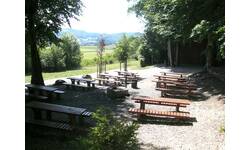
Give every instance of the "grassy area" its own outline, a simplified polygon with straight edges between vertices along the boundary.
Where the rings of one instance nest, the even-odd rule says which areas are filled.
[[[80,49],[81,51],[86,52],[96,52],[97,50],[97,46],[81,46]],[[107,45],[109,46],[105,46],[105,51],[113,51],[114,47],[114,45]]]
[[[95,65],[95,63],[93,59],[97,57],[97,46],[81,46],[81,50],[83,57],[82,61],[81,62],[81,66],[90,66]],[[108,46],[107,47],[106,45],[105,50],[103,54],[104,55],[109,53],[109,54],[113,52],[114,48],[114,46],[110,45]]]
[[[43,76],[44,80],[59,78],[73,76],[79,75],[88,74],[96,72],[96,66],[91,66],[87,67],[83,67],[82,69],[76,70],[65,71],[59,72],[47,73],[43,73]],[[140,69],[140,66],[138,61],[134,60],[129,60],[128,63],[128,67],[131,69]],[[116,63],[107,65],[107,70],[118,69],[120,65],[119,64],[117,61]],[[28,75],[26,76],[25,77],[25,83],[30,82],[32,76]]]

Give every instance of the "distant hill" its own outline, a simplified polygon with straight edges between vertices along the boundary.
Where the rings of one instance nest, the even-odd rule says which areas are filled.
[[[79,41],[81,45],[97,45],[99,39],[101,35],[104,37],[105,43],[107,45],[109,45],[117,43],[120,39],[124,33],[117,33],[109,34],[105,34],[89,32],[82,31],[80,30],[72,29],[66,28],[68,29],[62,29],[62,31],[58,34],[59,38],[63,33],[67,33],[68,32],[74,35]],[[129,32],[124,34],[126,34],[128,36],[139,36],[143,33],[135,32]]]

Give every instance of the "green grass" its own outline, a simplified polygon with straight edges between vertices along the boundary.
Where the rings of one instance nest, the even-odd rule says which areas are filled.
[[[43,73],[43,76],[44,80],[59,78],[67,77],[71,76],[82,75],[86,74],[95,73],[96,71],[96,66],[91,66],[87,67],[83,67],[82,69],[76,70],[65,71],[59,72],[47,73]],[[129,59],[128,64],[129,69],[139,69],[141,68],[138,61],[134,60],[130,60]],[[117,61],[116,63],[107,65],[107,70],[118,69],[120,65],[119,64]],[[26,83],[30,82],[32,76],[28,75],[26,76],[25,77],[25,81]]]
[[[95,65],[94,61],[92,60],[97,57],[98,57],[97,54],[96,49],[97,51],[97,46],[81,46],[81,50],[83,57],[82,61],[81,62],[81,66],[88,66]],[[106,45],[105,50],[103,54],[104,55],[108,53],[113,53],[114,47],[115,46],[109,45],[111,46],[107,46]]]

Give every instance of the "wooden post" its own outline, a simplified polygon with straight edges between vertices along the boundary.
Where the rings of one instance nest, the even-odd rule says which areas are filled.
[[[179,112],[179,110],[180,104],[177,104],[176,109],[177,112]]]

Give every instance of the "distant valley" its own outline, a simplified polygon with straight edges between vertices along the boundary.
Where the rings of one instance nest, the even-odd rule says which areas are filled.
[[[98,41],[101,36],[104,38],[106,46],[107,45],[111,45],[116,43],[120,40],[124,33],[120,33],[105,34],[89,32],[82,31],[80,30],[72,29],[66,28],[68,29],[62,29],[62,31],[58,34],[59,38],[63,33],[68,33],[66,32],[73,34],[79,41],[81,46],[82,45],[97,45]],[[125,33],[128,36],[138,36],[142,35],[142,33],[136,32],[127,32],[129,33]]]

